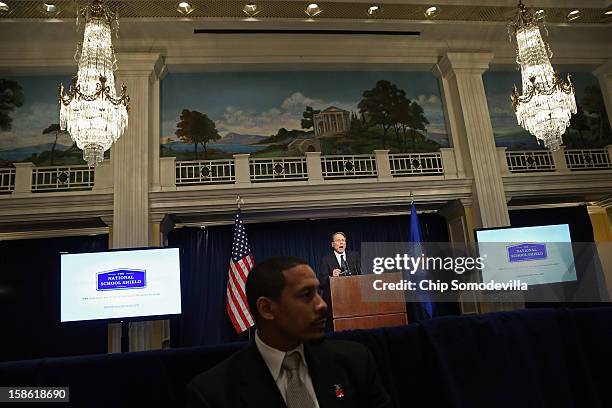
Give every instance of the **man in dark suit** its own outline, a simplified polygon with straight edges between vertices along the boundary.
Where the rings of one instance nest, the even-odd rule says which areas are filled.
[[[333,252],[324,256],[321,261],[319,272],[319,276],[322,286],[324,283],[322,279],[330,277],[357,275],[361,274],[361,262],[359,252],[350,251],[346,249],[346,234],[342,232],[336,232],[332,235],[331,244]]]
[[[330,306],[328,313],[328,324],[326,328],[327,332],[332,330],[331,319],[331,308],[332,308],[329,278],[332,277],[357,275],[361,274],[361,262],[360,253],[347,250],[346,235],[344,232],[335,232],[331,237],[331,245],[334,251],[326,255],[321,259],[318,277],[320,282],[323,300]]]
[[[187,386],[189,404],[194,407],[223,408],[241,407],[264,408],[288,407],[293,408],[358,407],[363,408],[387,408],[392,406],[390,398],[383,388],[372,356],[368,349],[357,343],[322,339],[327,306],[318,293],[319,283],[313,270],[305,261],[291,257],[279,257],[267,260],[258,265],[249,273],[246,284],[246,296],[257,327],[255,341],[217,366],[195,377]]]

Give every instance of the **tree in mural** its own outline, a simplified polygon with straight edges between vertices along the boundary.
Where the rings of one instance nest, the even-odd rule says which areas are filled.
[[[425,116],[423,108],[414,100],[410,105],[410,128],[413,130],[412,135],[412,139],[413,145],[412,150],[415,151],[416,149],[416,141],[417,131],[426,132],[426,125],[430,123]]]
[[[610,125],[604,103],[603,96],[600,89],[597,85],[592,85],[585,88],[581,103],[584,110],[594,115],[590,117],[588,121],[593,133],[597,135],[597,138],[600,142],[610,137],[612,132],[611,133]]]
[[[55,139],[51,150],[50,159],[50,165],[54,165],[54,156],[57,143],[59,135],[63,132],[61,130],[59,124],[55,123],[50,125],[46,128],[44,129],[42,133],[43,135],[53,133],[55,134]]]
[[[580,145],[579,147],[583,148],[587,147],[583,132],[589,130],[588,119],[584,112],[582,106],[578,105],[576,114],[572,115],[570,122],[569,128],[574,130],[578,133],[580,141]],[[568,140],[568,144],[571,144],[570,140]],[[579,146],[570,146],[574,148]]]
[[[357,134],[361,133],[364,129],[365,123],[366,122],[361,119],[364,117],[360,118],[353,112],[351,112],[350,119],[350,123],[349,132],[352,134]]]
[[[180,116],[180,120],[177,124],[177,129],[175,133],[183,143],[190,143],[194,144],[195,159],[198,160],[198,144],[202,144],[204,151],[204,159],[207,159],[207,145],[209,142],[219,140],[221,136],[219,135],[214,122],[207,115],[197,111],[190,111],[184,108]]]
[[[401,144],[403,149],[405,149],[407,144],[406,141],[408,130],[410,127],[412,121],[411,118],[410,100],[404,97],[400,99],[396,105],[393,108],[391,112],[391,116],[394,123],[393,126],[396,136],[398,143]]]
[[[385,80],[379,80],[373,89],[364,91],[361,100],[358,105],[360,112],[365,115],[369,125],[376,126],[381,126],[383,133],[382,139],[383,143],[383,148],[387,149],[387,134],[389,129],[393,127],[396,122],[393,116],[398,109],[398,105],[400,105],[405,98],[405,91],[397,88],[397,86]]]
[[[314,128],[314,115],[320,113],[320,110],[315,110],[311,107],[306,105],[306,109],[303,113],[303,118],[301,121],[301,128],[303,129],[307,129]]]
[[[425,125],[430,124],[425,116],[423,108],[415,101],[412,101],[404,96],[400,96],[397,103],[391,110],[391,117],[394,122],[393,126],[399,145],[400,143],[404,152],[408,146],[407,139],[410,134],[412,141],[412,151],[416,151],[416,141],[418,137],[422,137],[422,132],[426,131]]]
[[[17,82],[12,80],[2,79],[0,77],[0,130],[8,131],[12,128],[12,119],[10,115],[17,107],[22,107],[24,100],[24,94],[21,85]]]

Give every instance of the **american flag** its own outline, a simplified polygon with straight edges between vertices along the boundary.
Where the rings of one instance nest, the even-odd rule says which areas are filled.
[[[247,299],[245,291],[245,285],[248,274],[254,265],[254,262],[240,210],[238,210],[235,217],[234,233],[228,273],[229,274],[226,295],[226,310],[237,332],[241,333],[248,329],[254,325],[254,321],[249,311]]]

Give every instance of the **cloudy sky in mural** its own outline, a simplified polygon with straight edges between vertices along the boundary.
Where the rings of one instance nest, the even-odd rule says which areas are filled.
[[[161,139],[164,144],[169,138],[176,139],[174,135],[181,110],[185,108],[202,112],[215,121],[219,133],[223,136],[229,133],[269,136],[277,133],[280,128],[299,129],[303,111],[307,105],[319,111],[331,106],[358,113],[357,105],[361,99],[363,91],[373,88],[378,80],[385,79],[405,90],[409,99],[418,101],[430,123],[427,130],[431,133],[446,134],[437,79],[430,73],[404,72],[311,72],[250,72],[179,74],[170,74],[163,80],[161,89],[162,113]]]
[[[3,76],[3,78],[17,81],[23,89],[24,97],[24,105],[17,108],[9,114],[13,118],[12,129],[7,131],[0,131],[0,151],[16,149],[53,143],[55,136],[50,134],[42,135],[43,130],[53,123],[59,123],[59,107],[57,99],[57,90],[59,83],[63,81],[65,87],[70,87],[70,76],[45,76],[11,77]],[[57,143],[68,147],[72,144],[70,136],[60,136]]]

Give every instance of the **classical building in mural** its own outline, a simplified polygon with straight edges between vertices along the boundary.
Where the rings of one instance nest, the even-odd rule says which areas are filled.
[[[330,106],[319,113],[314,115],[314,123],[315,137],[319,138],[329,136],[333,136],[347,132],[350,128],[350,112],[338,108],[334,106]]]

